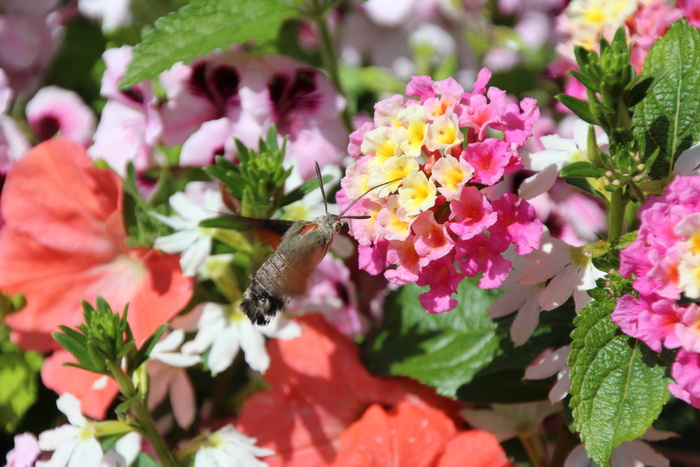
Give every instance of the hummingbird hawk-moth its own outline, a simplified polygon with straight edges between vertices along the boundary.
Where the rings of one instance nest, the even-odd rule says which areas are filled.
[[[328,212],[327,202],[319,167],[316,162],[316,172],[324,202],[325,214],[311,221],[292,221],[269,219],[257,219],[238,216],[232,216],[263,237],[277,249],[250,278],[251,283],[244,293],[241,308],[252,322],[259,325],[266,325],[285,305],[294,296],[301,295],[306,292],[308,277],[326,255],[333,240],[343,226],[343,219],[366,219],[370,216],[344,216],[349,209],[373,189],[390,183],[395,180],[371,188],[347,207],[344,211],[337,215]]]

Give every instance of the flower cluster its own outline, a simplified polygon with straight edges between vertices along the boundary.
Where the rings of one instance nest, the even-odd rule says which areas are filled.
[[[640,211],[641,225],[637,240],[622,251],[620,272],[627,277],[634,275],[635,279],[633,286],[640,298],[625,294],[619,301],[612,317],[625,333],[642,340],[658,353],[664,347],[672,349],[680,348],[671,374],[677,382],[669,387],[675,396],[700,408],[700,357],[700,333],[697,328],[700,317],[700,306],[697,302],[700,297],[700,180],[696,177],[677,177],[662,196],[650,196]]]
[[[200,59],[189,65],[179,63],[160,75],[159,81],[165,92],[165,97],[157,96],[152,82],[142,82],[124,91],[117,87],[131,58],[131,49],[126,46],[105,51],[104,58],[107,68],[102,83],[101,94],[108,99],[89,151],[91,157],[103,159],[120,174],[124,174],[128,163],[133,162],[138,175],[164,163],[166,158],[161,146],[183,145],[178,161],[181,167],[199,167],[212,164],[217,154],[234,160],[234,137],[253,149],[274,123],[281,136],[289,135],[285,160],[305,163],[299,165],[300,176],[305,180],[314,176],[313,159],[299,155],[313,153],[321,166],[338,163],[342,160],[343,125],[338,115],[345,102],[320,73],[294,60],[279,56],[255,58],[244,52],[228,51]]]
[[[376,187],[360,203],[360,210],[371,218],[351,221],[351,233],[360,243],[360,266],[374,275],[384,271],[385,277],[395,285],[417,282],[421,286],[429,285],[432,289],[419,299],[428,312],[443,312],[455,308],[456,302],[451,296],[462,279],[483,273],[478,285],[485,288],[497,288],[503,283],[511,269],[511,263],[502,256],[511,244],[520,256],[529,253],[538,247],[543,228],[530,205],[513,194],[496,195],[497,191],[483,189],[496,185],[505,175],[523,167],[519,152],[531,135],[532,126],[540,114],[534,99],[526,98],[519,103],[509,102],[504,91],[486,86],[491,75],[485,68],[480,73],[473,92],[468,94],[453,78],[435,82],[428,77],[414,77],[407,87],[407,97],[397,95],[376,103],[374,122],[365,124],[351,135],[349,153],[358,160],[349,167],[338,198],[342,208],[359,198],[369,189]],[[494,136],[497,131],[503,138]]]

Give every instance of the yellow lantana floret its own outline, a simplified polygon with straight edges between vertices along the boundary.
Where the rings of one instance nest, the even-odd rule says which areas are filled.
[[[382,187],[377,190],[377,196],[382,197],[388,196],[391,192],[395,191],[401,182],[413,171],[417,171],[419,166],[415,159],[411,158],[404,154],[404,155],[389,158],[380,164],[374,164],[370,165],[369,185],[373,187],[392,181],[394,181]]]
[[[449,200],[453,199],[459,196],[461,187],[472,178],[474,171],[473,167],[467,162],[449,155],[441,158],[433,165],[431,179],[440,185],[439,191]]]
[[[405,209],[407,215],[416,215],[434,206],[437,195],[436,185],[428,179],[423,171],[416,171],[410,173],[403,181],[398,191],[399,195],[399,203],[401,207]]]
[[[426,145],[429,150],[445,150],[454,146],[461,144],[464,138],[458,126],[457,118],[451,111],[436,119],[428,125],[426,137]]]

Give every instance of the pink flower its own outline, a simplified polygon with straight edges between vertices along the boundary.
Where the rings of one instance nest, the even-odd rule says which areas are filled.
[[[39,447],[37,437],[31,433],[24,433],[14,436],[14,448],[7,453],[6,461],[7,459],[6,467],[31,467],[35,465],[35,462],[41,454],[41,450]]]
[[[161,79],[168,92],[168,100],[162,108],[162,116],[164,124],[163,141],[166,145],[182,144],[181,165],[198,166],[212,164],[215,154],[233,158],[233,137],[250,147],[256,148],[260,137],[264,137],[271,124],[275,124],[280,136],[288,136],[286,160],[295,162],[304,180],[314,177],[314,159],[322,166],[339,163],[343,156],[340,148],[346,137],[339,114],[345,104],[327,79],[316,71],[288,58],[268,55],[264,58],[256,58],[242,51],[229,50],[194,62],[191,66],[177,65],[162,75]]]
[[[677,354],[676,359],[671,368],[671,373],[673,378],[676,382],[669,385],[670,392],[676,397],[683,400],[696,408],[700,408],[700,354],[696,352],[691,352],[681,349]]]
[[[672,301],[659,298],[655,301],[635,299],[632,295],[626,295],[620,298],[611,317],[626,334],[640,339],[657,352],[661,352],[663,345],[668,348],[676,348],[680,346],[680,342],[676,332],[677,325],[681,325],[683,308]]]
[[[75,92],[66,90],[53,86],[41,88],[32,99],[27,103],[26,112],[29,124],[38,140],[44,141],[58,134],[86,146],[91,142],[95,124],[95,117],[91,110],[80,98]]]
[[[396,95],[375,104],[374,127],[366,125],[352,137],[351,152],[359,158],[349,169],[337,199],[341,208],[348,205],[351,197],[357,196],[373,186],[383,187],[368,194],[369,199],[360,206],[366,208],[369,219],[351,222],[351,233],[361,243],[359,265],[374,274],[385,268],[385,278],[397,285],[413,282],[432,287],[420,297],[428,312],[448,311],[458,303],[452,297],[461,278],[483,273],[479,286],[491,288],[499,287],[511,271],[511,262],[502,256],[512,243],[518,254],[528,254],[539,245],[542,226],[530,204],[514,195],[503,195],[500,200],[492,201],[483,185],[491,187],[502,180],[504,175],[523,167],[518,151],[523,148],[539,113],[533,99],[525,99],[519,105],[508,101],[505,92],[495,88],[486,88],[491,73],[484,69],[480,72],[473,93],[467,93],[453,78],[435,82],[428,76],[413,77],[406,89],[407,96],[418,97],[418,101]],[[503,131],[504,139],[488,137],[488,129]],[[455,269],[454,262],[459,262],[460,273]]]
[[[451,208],[450,219],[449,228],[463,240],[467,240],[477,235],[495,224],[498,218],[497,214],[485,196],[475,187],[464,187],[461,191],[460,198],[451,203]]]
[[[83,147],[64,138],[54,138],[35,147],[12,166],[4,190],[1,209],[7,222],[0,233],[0,291],[11,294],[23,293],[28,303],[22,310],[7,316],[5,322],[12,330],[12,337],[21,347],[46,351],[57,347],[49,336],[60,325],[75,326],[82,321],[81,299],[94,304],[98,295],[103,296],[115,311],[121,311],[129,302],[129,322],[138,345],[183,308],[190,298],[193,286],[192,280],[182,276],[177,256],[164,255],[154,250],[127,247],[122,214],[121,181],[113,172],[93,168]],[[69,377],[44,383],[63,394],[65,384],[72,384]]]
[[[678,0],[675,5],[681,10],[690,24],[696,27],[700,27],[700,3],[696,0]]]
[[[672,367],[672,376],[677,382],[669,386],[671,393],[695,406],[699,406],[700,387],[698,387],[698,352],[700,348],[700,335],[697,329],[700,316],[700,307],[692,301],[686,304],[678,300],[683,297],[694,300],[700,299],[700,276],[698,272],[698,262],[700,255],[697,251],[697,242],[700,237],[700,181],[694,176],[677,176],[661,196],[649,196],[640,209],[641,224],[636,241],[621,252],[621,275],[635,275],[633,286],[639,295],[638,299],[628,295],[621,297],[611,317],[625,333],[641,339],[654,350],[660,352],[663,346],[667,348],[681,348]]]
[[[461,155],[462,159],[468,162],[475,170],[474,182],[486,185],[493,185],[501,179],[504,175],[506,166],[509,164],[511,156],[507,143],[501,140],[490,138],[483,142],[475,142],[468,145],[463,151]]]

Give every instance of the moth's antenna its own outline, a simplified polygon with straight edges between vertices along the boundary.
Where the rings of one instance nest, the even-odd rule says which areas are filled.
[[[353,207],[355,203],[356,203],[373,190],[397,181],[402,180],[398,177],[397,179],[391,180],[375,186],[370,188],[359,197],[355,200],[339,214],[339,218],[360,219],[366,219],[370,216],[344,216],[345,213],[349,211],[349,209]]]
[[[327,201],[322,178],[318,162],[316,160],[315,162],[315,167],[318,180],[323,199],[326,215],[328,212]]]

